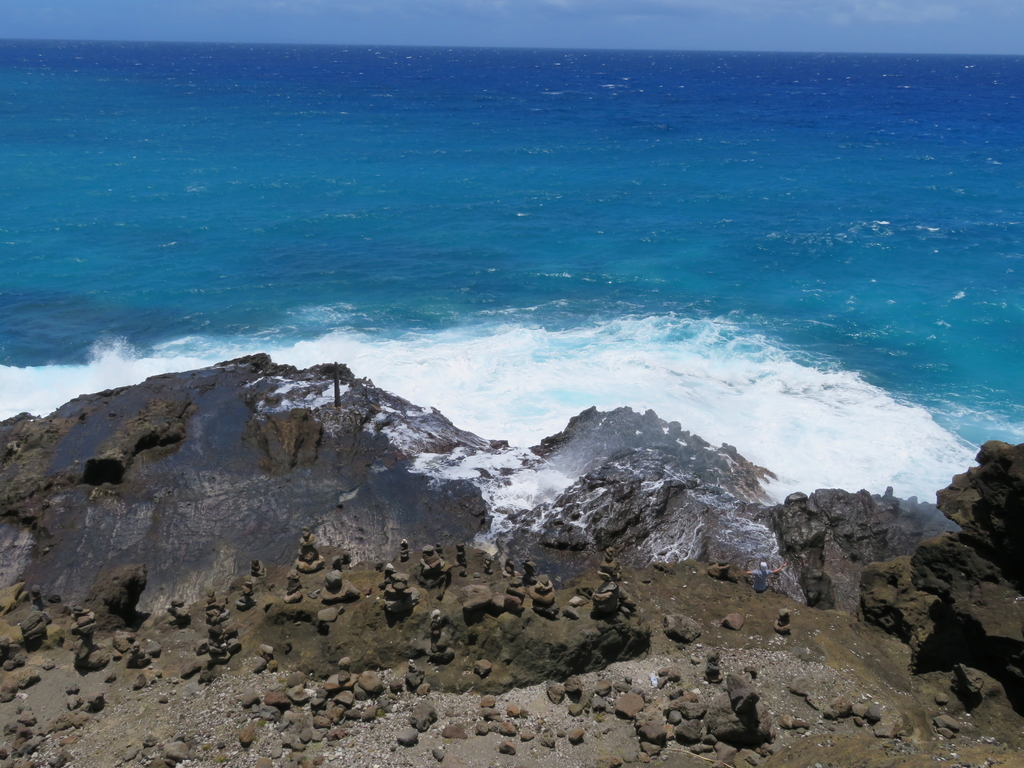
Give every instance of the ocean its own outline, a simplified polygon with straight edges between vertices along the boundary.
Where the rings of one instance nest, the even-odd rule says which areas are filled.
[[[25,411],[43,415],[74,396],[260,351],[297,366],[334,361],[484,437],[528,447],[586,407],[649,409],[716,444],[726,442],[778,475],[773,495],[830,486],[933,499],[987,439],[1024,442],[1024,59],[1019,57],[861,55],[0,41],[0,419]]]

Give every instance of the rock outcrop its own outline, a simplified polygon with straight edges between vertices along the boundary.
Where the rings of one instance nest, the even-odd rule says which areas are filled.
[[[446,452],[456,447],[489,448],[488,442],[454,427],[437,412],[421,409],[341,370],[341,406],[333,408],[333,367],[326,365],[302,371],[274,364],[267,355],[253,355],[203,370],[156,376],[139,385],[79,397],[44,418],[21,416],[0,423],[0,538],[12,544],[3,567],[11,580],[19,574],[70,600],[81,599],[102,568],[142,562],[148,567],[148,586],[139,609],[163,609],[174,597],[194,601],[211,585],[246,571],[251,557],[275,563],[291,553],[303,525],[313,523],[321,544],[350,549],[357,558],[375,558],[404,536],[435,540],[441,519],[442,535],[469,541],[480,529],[487,511],[478,488],[462,480],[439,485],[409,469],[409,458],[423,451]]]
[[[0,538],[0,588],[24,579],[77,602],[103,570],[141,562],[149,573],[138,611],[164,611],[175,599],[193,603],[212,586],[244,575],[252,561],[275,563],[294,556],[294,542],[302,536],[295,570],[308,575],[327,569],[322,552],[344,550],[354,562],[397,561],[419,587],[433,588],[450,579],[452,564],[430,553],[417,567],[396,544],[405,537],[430,546],[464,543],[486,531],[506,561],[530,563],[520,588],[544,572],[557,584],[590,568],[596,551],[615,545],[612,567],[694,559],[732,563],[735,575],[773,554],[791,561],[772,585],[795,599],[822,607],[854,608],[863,563],[909,553],[918,540],[941,530],[924,505],[907,505],[893,498],[833,491],[794,496],[783,505],[768,504],[771,472],[746,460],[730,445],[715,446],[650,412],[585,410],[564,429],[530,450],[509,448],[459,429],[434,410],[417,407],[338,366],[339,398],[334,406],[334,364],[299,371],[258,354],[202,370],[156,376],[139,385],[80,397],[45,417],[20,416],[0,423]],[[503,506],[502,499],[521,471],[564,476],[561,492]],[[524,603],[526,591],[505,584],[503,601]],[[307,586],[297,579],[287,598],[298,604]],[[544,610],[544,596],[525,605]]]
[[[870,565],[862,575],[860,613],[865,620],[899,637],[911,647],[913,670],[918,673],[961,670],[960,676],[966,678],[965,668],[980,670],[1003,686],[1018,712],[1024,712],[1024,471],[1024,445],[1013,446],[995,441],[985,444],[977,456],[978,466],[956,477],[938,496],[940,509],[963,530],[923,541],[912,555]],[[956,688],[969,700],[979,693],[962,684]]]

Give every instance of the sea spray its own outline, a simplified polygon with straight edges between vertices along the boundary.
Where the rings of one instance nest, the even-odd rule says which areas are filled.
[[[83,366],[48,366],[32,369],[0,368],[4,390],[12,393],[0,407],[4,417],[20,412],[47,413],[77,394],[135,383],[155,374],[213,364],[245,354],[267,350],[277,362],[303,367],[336,360],[345,362],[355,373],[421,406],[437,408],[459,427],[489,439],[506,439],[514,446],[527,447],[562,429],[570,417],[589,407],[648,409],[715,444],[731,443],[747,458],[779,476],[767,489],[779,500],[792,491],[831,487],[880,493],[890,484],[898,495],[932,501],[934,493],[971,462],[974,449],[936,423],[929,411],[898,399],[834,363],[816,366],[760,335],[748,332],[728,320],[698,320],[664,316],[619,319],[555,331],[519,324],[475,326],[432,333],[409,333],[393,338],[338,331],[314,340],[276,347],[251,340],[219,341],[193,338],[165,345],[146,356],[122,343],[98,347],[90,363]]]

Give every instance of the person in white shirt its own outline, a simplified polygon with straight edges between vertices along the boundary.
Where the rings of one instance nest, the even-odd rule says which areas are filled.
[[[786,563],[783,563],[779,568],[769,571],[767,563],[762,561],[759,568],[753,571],[747,571],[746,574],[752,576],[752,585],[755,592],[759,594],[767,591],[769,577],[778,573],[786,567]]]

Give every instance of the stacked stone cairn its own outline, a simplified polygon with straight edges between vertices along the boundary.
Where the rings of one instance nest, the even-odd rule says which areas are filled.
[[[410,558],[410,547],[409,543],[406,539],[402,539],[400,543],[400,547],[399,558],[400,562],[407,562]]]
[[[73,616],[73,624],[70,632],[76,639],[73,646],[74,658],[74,667],[81,670],[91,670],[100,669],[110,661],[110,654],[99,649],[94,642],[93,637],[97,627],[95,615],[92,611],[76,605],[72,610]]]
[[[44,641],[47,635],[47,628],[50,623],[50,617],[47,612],[39,610],[33,610],[19,625],[22,634],[23,642],[27,648],[32,648],[36,647]]]
[[[404,573],[395,573],[384,592],[384,611],[388,616],[397,617],[409,614],[418,603],[420,598],[419,590],[409,587],[409,575]]]
[[[287,574],[286,581],[285,594],[283,599],[286,604],[293,604],[301,602],[303,598],[302,591],[302,586],[298,570],[293,569]]]
[[[604,556],[603,561],[599,567],[598,574],[602,581],[609,582],[619,582],[621,578],[620,568],[615,557],[615,550],[611,547],[604,549]]]
[[[531,606],[534,612],[550,620],[556,620],[559,616],[559,609],[556,603],[555,591],[548,575],[541,575],[536,579],[534,584],[527,589],[527,594],[531,601]]]
[[[432,664],[447,664],[454,660],[455,654],[450,645],[452,638],[449,619],[438,608],[431,612],[430,625],[430,639],[429,658]]]
[[[382,568],[384,580],[377,586],[381,591],[385,590],[392,580],[396,572],[395,566],[391,563],[385,563]]]
[[[253,578],[261,578],[266,576],[266,568],[260,559],[252,559],[250,565],[250,576]]]
[[[522,582],[525,587],[531,587],[537,583],[537,567],[535,562],[530,559],[528,559],[523,562],[523,569]]]
[[[426,589],[431,589],[446,586],[450,578],[450,567],[443,558],[437,546],[428,545],[423,547],[421,556],[419,569],[417,573],[417,581],[420,586]]]
[[[707,657],[705,669],[705,677],[706,681],[713,684],[717,684],[721,683],[723,679],[720,665],[721,659],[719,652],[714,651]]]
[[[627,618],[637,609],[636,604],[617,582],[605,581],[593,592],[592,599],[593,607],[592,612],[595,617],[609,618],[619,614]]]
[[[180,599],[173,599],[167,612],[170,617],[170,623],[180,629],[189,626],[191,622],[191,617],[185,606],[185,602]]]
[[[324,576],[324,586],[321,592],[320,599],[323,604],[329,606],[339,603],[356,601],[362,597],[362,592],[350,582],[344,579],[342,571],[344,565],[343,556],[336,556],[332,562],[332,569]],[[389,564],[392,574],[395,568]]]
[[[236,609],[243,612],[248,610],[255,606],[254,587],[252,579],[248,579],[243,583],[240,597],[235,602]]]
[[[311,528],[307,526],[302,528],[302,535],[300,539],[300,547],[299,554],[294,566],[299,572],[308,574],[316,572],[323,569],[326,564],[325,560],[320,554],[316,546],[317,537],[312,533]]]
[[[209,655],[211,664],[225,663],[235,654],[241,650],[241,644],[238,638],[238,628],[229,623],[230,613],[226,606],[226,600],[218,600],[213,589],[208,594],[206,606],[204,610],[207,627],[208,640],[200,644],[197,650],[197,655]]]
[[[518,615],[521,612],[527,596],[527,591],[519,578],[512,578],[508,583],[506,590],[506,596],[503,603],[505,611]]]
[[[775,632],[781,635],[787,635],[791,633],[790,614],[789,608],[779,608],[778,617],[773,627]]]

